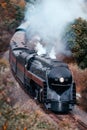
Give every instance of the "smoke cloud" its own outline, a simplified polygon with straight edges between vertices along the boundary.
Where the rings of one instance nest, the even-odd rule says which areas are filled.
[[[38,46],[40,51],[40,46],[42,51],[42,46],[43,46],[44,47],[42,52],[47,53],[50,55],[53,54],[55,55],[55,50],[57,54],[61,54],[62,53],[66,55],[68,55],[71,53],[66,51],[66,45],[62,43],[61,38],[65,28],[67,24],[68,24],[74,20],[75,19],[79,17],[81,17],[85,19],[87,18],[86,12],[84,10],[84,0],[37,0],[37,1],[34,5],[30,4],[27,4],[26,9],[25,16],[25,20],[30,22],[30,24],[28,28],[27,29],[27,34],[26,32],[27,39],[30,45],[33,42],[31,42],[34,36],[37,35],[40,37],[39,40],[38,39],[36,36],[35,39],[36,37],[35,41],[38,41],[34,44],[35,48],[38,48]],[[39,44],[37,47],[37,43],[40,42],[38,43],[43,45],[41,46]]]

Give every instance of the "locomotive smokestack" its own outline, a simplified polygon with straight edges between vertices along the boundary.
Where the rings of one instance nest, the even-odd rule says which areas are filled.
[[[47,54],[48,52],[50,56],[51,52],[53,54],[54,52],[58,54],[64,53],[62,54],[66,55],[70,55],[70,52],[67,52],[66,47],[66,45],[61,42],[61,40],[62,34],[66,25],[73,21],[75,19],[79,17],[87,18],[87,16],[83,9],[84,0],[50,0],[38,0],[34,2],[32,3],[34,4],[27,4],[27,8],[25,14],[25,20],[30,22],[30,25],[28,29],[27,27],[27,31],[26,35],[29,42],[31,38],[32,37],[37,34],[41,37],[41,41],[38,43],[43,45],[38,47],[42,48],[41,47],[43,46],[46,51]],[[30,42],[29,43],[30,45]]]

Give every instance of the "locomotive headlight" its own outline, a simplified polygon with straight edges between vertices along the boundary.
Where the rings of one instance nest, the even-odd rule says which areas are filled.
[[[64,78],[62,76],[60,79],[59,77],[59,80],[62,84],[64,82]]]

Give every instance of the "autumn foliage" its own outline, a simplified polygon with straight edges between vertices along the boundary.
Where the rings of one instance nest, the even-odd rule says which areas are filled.
[[[16,28],[21,22],[23,19],[23,12],[24,8],[16,4],[14,4],[11,2],[9,1],[11,0],[1,0],[0,3],[0,52],[5,51],[9,46],[9,42]]]

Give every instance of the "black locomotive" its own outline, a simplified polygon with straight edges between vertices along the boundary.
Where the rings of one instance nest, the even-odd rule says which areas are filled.
[[[23,28],[18,28],[13,36],[10,44],[10,48],[9,59],[11,68],[15,75],[31,95],[36,99],[37,99],[44,104],[46,108],[56,112],[67,112],[71,110],[75,104],[76,100],[76,89],[75,84],[72,77],[71,73],[67,65],[67,64],[64,63],[60,61],[55,60],[50,58],[46,55],[42,55],[40,56],[33,50],[28,50],[30,49],[26,46],[25,41],[22,42],[22,41],[17,38],[21,37],[23,41],[24,39],[25,31]]]

